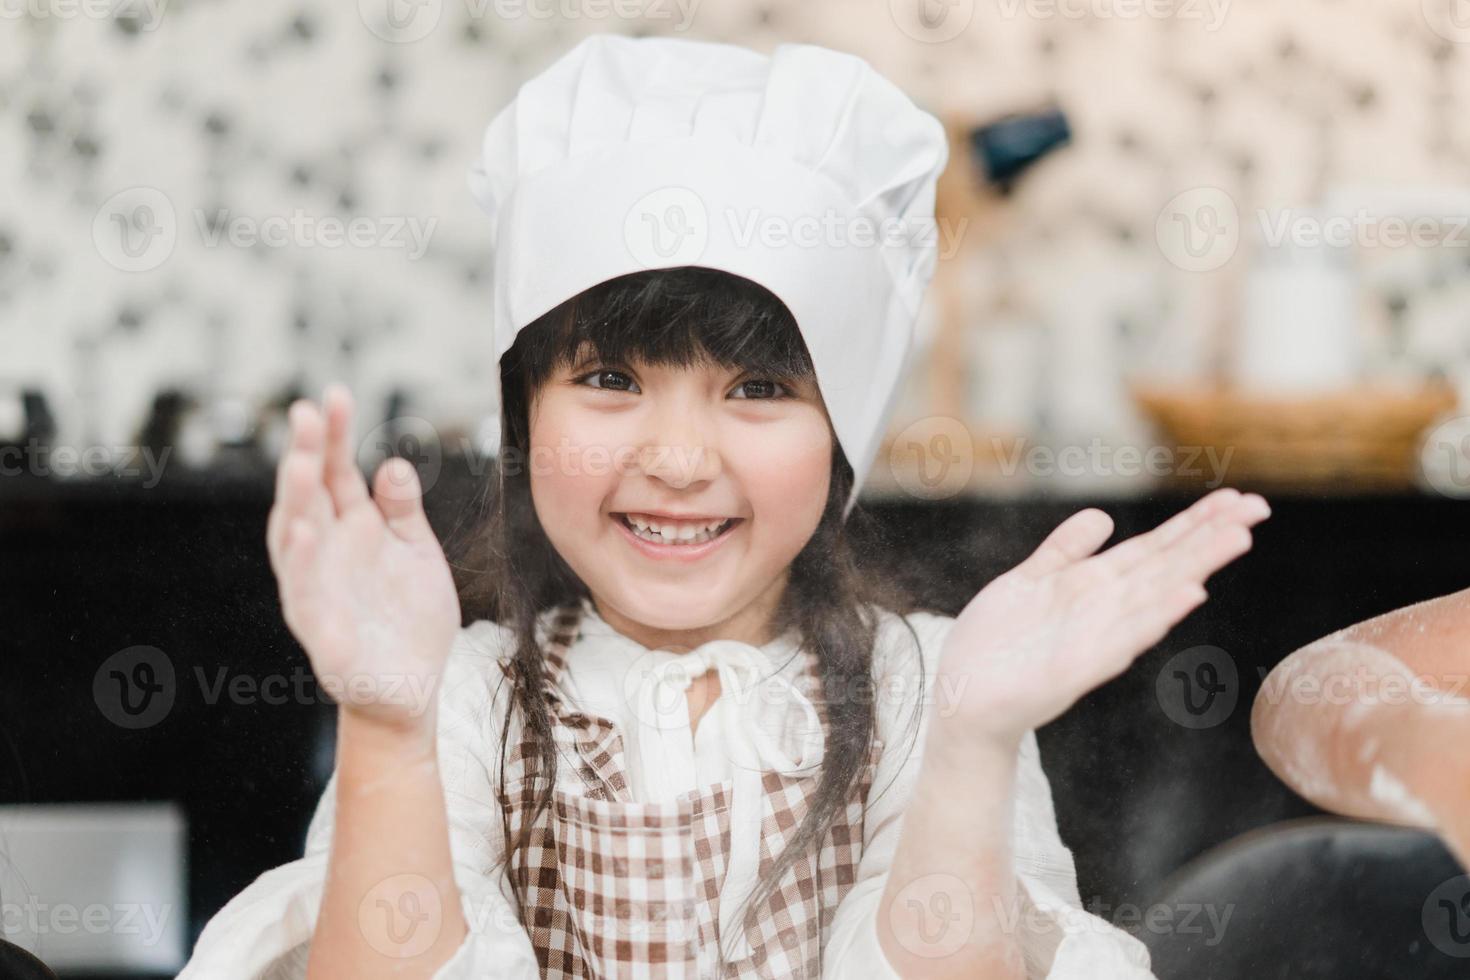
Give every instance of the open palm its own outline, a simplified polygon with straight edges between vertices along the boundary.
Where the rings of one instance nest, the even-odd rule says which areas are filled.
[[[319,683],[346,709],[398,729],[427,725],[437,694],[437,684],[461,619],[451,572],[422,508],[422,493],[412,466],[402,459],[388,459],[375,473],[372,497],[357,466],[351,433],[352,399],[344,386],[331,384],[324,395],[325,416],[308,400],[299,400],[290,407],[290,439],[277,470],[276,498],[267,523],[267,543],[287,624],[308,655]]]
[[[1213,492],[1153,530],[1094,555],[1114,530],[1111,520],[1099,509],[1082,510],[1059,525],[1029,558],[982,589],[958,616],[941,653],[939,672],[948,690],[955,692],[954,722],[967,732],[1013,739],[1058,717],[1086,693],[1119,674],[1207,597],[1202,582],[1252,546],[1250,528],[1270,514],[1264,499],[1226,488]]]

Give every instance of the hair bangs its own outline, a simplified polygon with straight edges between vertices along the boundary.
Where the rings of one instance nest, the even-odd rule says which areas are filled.
[[[625,275],[600,284],[566,302],[545,319],[553,329],[528,338],[522,361],[524,381],[534,391],[558,369],[594,361],[605,364],[642,364],[681,369],[712,365],[789,383],[814,380],[814,367],[795,319],[782,301],[759,283],[718,270],[691,266]]]

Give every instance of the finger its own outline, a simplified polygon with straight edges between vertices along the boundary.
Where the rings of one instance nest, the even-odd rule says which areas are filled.
[[[335,382],[328,385],[323,396],[327,427],[327,446],[325,456],[325,481],[338,516],[368,500],[368,489],[356,461],[353,439],[353,405],[350,393],[344,385]]]
[[[266,540],[269,563],[273,573],[279,578],[280,570],[277,558],[278,550],[278,544],[285,535],[280,529],[282,521],[279,508],[273,505],[268,513],[266,531]]]
[[[1147,606],[1117,614],[1097,628],[1095,644],[1081,644],[1078,649],[1091,651],[1086,661],[1063,667],[1089,691],[1121,674],[1142,654],[1159,643],[1175,625],[1207,599],[1207,591],[1198,583],[1186,583],[1157,598]]]
[[[317,529],[311,522],[296,516],[285,523],[281,556],[280,587],[283,609],[291,621],[289,625],[295,628],[308,620],[317,601],[317,578],[314,573],[321,539]]]
[[[1117,576],[1124,582],[1125,602],[1131,597],[1145,601],[1156,599],[1160,591],[1188,581],[1203,582],[1222,567],[1250,549],[1254,541],[1249,529],[1270,514],[1263,500],[1255,505],[1252,498],[1242,498],[1233,508],[1191,529],[1182,537],[1141,557]],[[1101,565],[1109,555],[1105,554],[1096,559]]]
[[[287,421],[288,425],[286,441],[281,453],[281,461],[288,459],[292,453],[304,448],[310,440],[310,433],[306,431],[315,407],[309,399],[299,398],[292,402],[287,408]],[[276,499],[280,499],[285,489],[283,470],[278,466],[276,477],[275,488]]]
[[[1221,516],[1194,529],[1181,540],[1147,559],[1131,572],[1128,591],[1132,601],[1125,600],[1123,605],[1136,605],[1190,583],[1202,584],[1209,576],[1250,549],[1254,540],[1248,527],[1225,516]]]
[[[1193,582],[1181,584],[1158,596],[1148,605],[1119,616],[1099,635],[1099,647],[1108,652],[1099,659],[1100,676],[1096,683],[1101,684],[1122,672],[1142,654],[1160,643],[1176,625],[1207,600],[1208,594],[1204,586]]]
[[[415,469],[408,461],[399,457],[394,457],[385,461],[377,470],[374,480],[374,497],[386,524],[400,539],[413,543],[436,540],[422,506],[422,493]]]
[[[289,532],[289,523],[293,516],[288,510],[300,510],[294,499],[300,495],[289,488],[293,479],[289,465],[295,457],[291,451],[297,439],[297,425],[288,411],[288,429],[287,440],[275,472],[273,501],[267,519],[267,545],[273,568],[279,573],[278,558]]]
[[[1226,487],[1212,492],[1152,530],[1124,541],[1099,557],[1099,561],[1113,573],[1120,575],[1177,541],[1197,527],[1221,514],[1240,512],[1269,514],[1269,508],[1263,498],[1256,494],[1241,495],[1236,489]]]
[[[288,412],[290,435],[286,449],[277,468],[276,495],[267,529],[269,551],[279,551],[285,531],[292,519],[299,517],[316,524],[319,530],[329,524],[333,516],[331,503],[322,483],[323,473],[322,445],[323,439],[323,423],[314,406],[308,400],[302,399],[292,404]]]
[[[1186,541],[1190,545],[1178,549],[1177,561],[1184,578],[1190,581],[1202,583],[1222,567],[1249,551],[1253,543],[1253,537],[1248,525],[1231,521],[1227,518],[1220,518],[1191,535]]]
[[[1113,521],[1106,513],[1096,508],[1087,508],[1072,515],[1055,528],[1032,554],[1012,570],[1031,579],[1040,578],[1092,555],[1107,539],[1113,531]]]
[[[1232,488],[1225,487],[1212,492],[1199,499],[1152,530],[1122,542],[1099,557],[1099,561],[1118,574],[1134,566],[1151,554],[1172,543],[1240,498],[1239,492]]]
[[[308,399],[298,399],[288,410],[289,432],[287,445],[277,469],[276,480],[276,494],[273,511],[278,511],[274,529],[278,546],[291,517],[300,516],[319,522],[332,517],[330,503],[323,494],[321,448],[323,437],[323,423],[313,404]]]
[[[273,571],[279,576],[280,572],[278,558],[288,533],[287,527],[289,520],[284,513],[283,501],[286,495],[286,463],[291,457],[291,451],[297,439],[297,427],[291,410],[288,406],[287,417],[288,424],[285,442],[276,467],[274,482],[272,504],[267,517],[266,540],[268,553]]]

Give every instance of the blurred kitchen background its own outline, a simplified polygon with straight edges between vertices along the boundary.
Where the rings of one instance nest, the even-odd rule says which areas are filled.
[[[1096,503],[1115,516],[1119,538],[1147,529],[1217,484],[1263,490],[1276,508],[1252,552],[1211,581],[1212,600],[1128,672],[1040,734],[1064,836],[1076,853],[1082,895],[1117,922],[1121,906],[1173,902],[1262,852],[1302,825],[1346,854],[1344,823],[1282,823],[1319,815],[1266,772],[1249,746],[1249,706],[1264,672],[1297,646],[1358,619],[1466,586],[1470,437],[1470,12],[1467,0],[607,0],[361,0],[354,4],[227,0],[25,0],[0,9],[0,592],[8,620],[0,679],[0,888],[6,940],[36,951],[62,975],[172,975],[210,914],[265,869],[295,857],[332,762],[334,711],[320,693],[272,702],[214,686],[218,679],[296,679],[314,693],[308,665],[282,624],[262,539],[286,405],[340,378],[357,396],[363,469],[395,453],[421,466],[436,527],[450,538],[474,515],[497,442],[487,227],[464,182],[484,126],[520,84],[590,32],[668,33],[756,47],[808,41],[859,53],[947,123],[953,152],[938,198],[940,266],[921,319],[908,385],[867,491],[869,559],[955,611],[987,580],[1021,559],[1070,511]],[[1280,976],[1427,977],[1470,952],[1470,932],[1430,928],[1426,902],[1460,872],[1425,834],[1360,843],[1404,878],[1243,897],[1224,940],[1130,923],[1154,950],[1159,977],[1258,976],[1260,951],[1312,961]],[[111,686],[118,673],[158,687],[168,703],[138,714]],[[107,908],[98,930],[60,927],[54,909]],[[1203,715],[1174,680],[1187,674],[1222,692]],[[1344,907],[1389,937],[1369,944]],[[1354,971],[1322,966],[1349,950]],[[1290,932],[1285,953],[1261,937]]]

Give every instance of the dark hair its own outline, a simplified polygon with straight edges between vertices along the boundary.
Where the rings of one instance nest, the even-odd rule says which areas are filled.
[[[529,416],[533,397],[556,369],[589,344],[603,362],[692,367],[706,360],[773,380],[814,378],[813,364],[792,314],[776,296],[755,282],[718,270],[689,266],[630,274],[604,282],[555,307],[522,330],[500,362],[503,405],[501,455],[529,459]],[[775,614],[771,636],[794,626],[804,647],[815,652],[820,665],[827,733],[821,779],[811,807],[792,840],[751,895],[750,908],[769,897],[792,860],[818,843],[845,804],[868,761],[876,723],[871,699],[851,696],[856,683],[871,676],[879,606],[903,616],[921,607],[910,593],[860,571],[849,534],[869,519],[858,504],[844,521],[842,512],[855,478],[851,466],[834,438],[829,496],[818,527],[792,563],[789,583]],[[536,623],[543,610],[588,596],[586,586],[551,546],[532,507],[528,466],[499,466],[497,493],[484,503],[486,514],[453,561],[465,620],[490,619],[515,632],[517,646],[506,671],[512,690],[500,743],[504,764],[512,714],[517,712],[538,749],[527,762],[537,781],[533,810],[523,821],[517,840],[510,841],[509,815],[502,812],[508,843],[506,864],[527,847],[532,829],[553,794],[557,759],[544,692],[543,653],[537,644]]]

